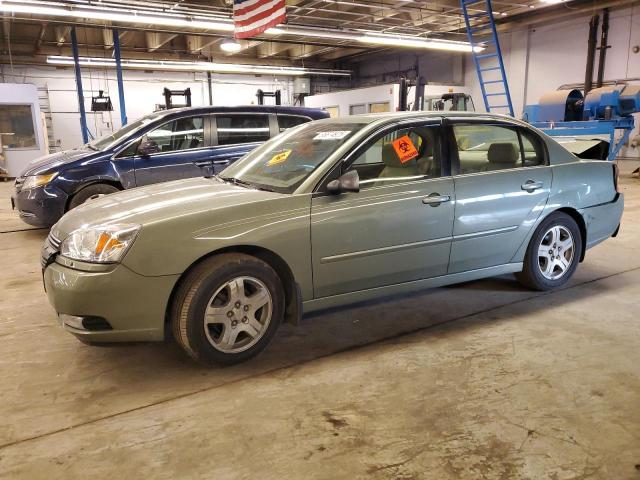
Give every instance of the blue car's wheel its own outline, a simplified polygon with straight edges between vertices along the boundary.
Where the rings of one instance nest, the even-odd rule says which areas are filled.
[[[582,241],[580,229],[573,218],[563,212],[557,212],[552,214],[541,223],[534,233],[525,255],[523,271],[518,276],[519,281],[530,288],[537,290],[550,290],[564,285],[571,277],[575,271],[580,260],[582,252]]]

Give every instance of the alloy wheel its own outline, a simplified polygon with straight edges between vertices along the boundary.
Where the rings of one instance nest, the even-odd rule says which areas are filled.
[[[564,276],[572,264],[575,252],[575,246],[573,237],[570,231],[566,227],[559,225],[555,225],[548,230],[543,236],[538,249],[538,263],[541,274],[548,280],[557,280]]]
[[[273,306],[273,300],[271,294],[265,284],[257,278],[244,276],[234,278],[221,286],[210,299],[204,315],[204,329],[208,340],[215,349],[225,353],[237,353],[247,350],[257,343],[266,331],[272,318]]]

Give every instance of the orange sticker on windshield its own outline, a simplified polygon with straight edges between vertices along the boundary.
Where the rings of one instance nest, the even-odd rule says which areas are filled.
[[[290,154],[292,153],[292,150],[286,150],[282,152],[275,155],[267,162],[267,166],[271,166],[279,164],[285,162]]]
[[[405,163],[418,156],[420,154],[411,140],[408,135],[405,135],[392,142],[392,145],[401,163]]]

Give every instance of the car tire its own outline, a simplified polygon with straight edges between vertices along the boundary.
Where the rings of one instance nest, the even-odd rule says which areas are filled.
[[[545,291],[557,288],[565,284],[573,275],[580,261],[582,254],[582,234],[575,220],[570,216],[561,212],[557,212],[550,215],[536,229],[527,249],[524,260],[523,271],[517,274],[518,280],[524,285],[534,290]]]
[[[120,191],[118,188],[109,184],[100,183],[89,185],[81,189],[75,194],[72,196],[68,206],[68,210],[71,210],[84,203],[91,198],[98,195],[106,195]]]
[[[237,253],[226,253],[208,258],[189,271],[177,289],[170,310],[171,326],[174,338],[187,354],[200,363],[207,365],[228,365],[245,361],[261,352],[270,343],[284,316],[284,290],[280,279],[272,267],[262,260],[249,255]]]

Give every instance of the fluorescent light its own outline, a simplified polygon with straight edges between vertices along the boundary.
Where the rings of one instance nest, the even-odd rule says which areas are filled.
[[[412,39],[404,37],[396,37],[389,35],[384,36],[376,35],[366,34],[357,40],[366,43],[388,45],[402,47],[410,47],[430,49],[434,49],[463,52],[471,52],[472,48],[470,44],[466,42],[451,41],[447,40],[425,39]],[[477,52],[483,51],[486,47],[477,46],[473,48]]]
[[[221,32],[232,32],[234,28],[233,21],[229,18],[201,15],[188,15],[174,12],[146,11],[104,6],[96,3],[72,4],[64,1],[30,0],[0,0],[0,12],[68,18],[84,19],[131,24],[144,24],[197,30]],[[290,35],[313,38],[354,41],[368,44],[465,52],[471,52],[471,45],[466,42],[423,38],[412,36],[322,28],[306,27],[290,25],[281,25],[267,29],[264,33],[270,36]],[[475,51],[481,51],[485,47],[475,47]],[[550,2],[556,2],[559,0],[540,0]]]
[[[241,44],[235,41],[231,40],[224,40],[220,45],[220,49],[226,52],[230,53],[234,53],[239,52],[242,48]]]
[[[257,74],[291,76],[312,75],[345,76],[351,76],[351,71],[345,70],[319,69],[262,65],[202,62],[175,61],[167,60],[122,59],[121,63],[123,68],[147,70],[180,71],[190,71],[245,74]],[[95,67],[115,67],[115,60],[110,58],[92,57],[79,57],[80,66]],[[74,65],[73,56],[47,56],[47,63],[53,65]]]

